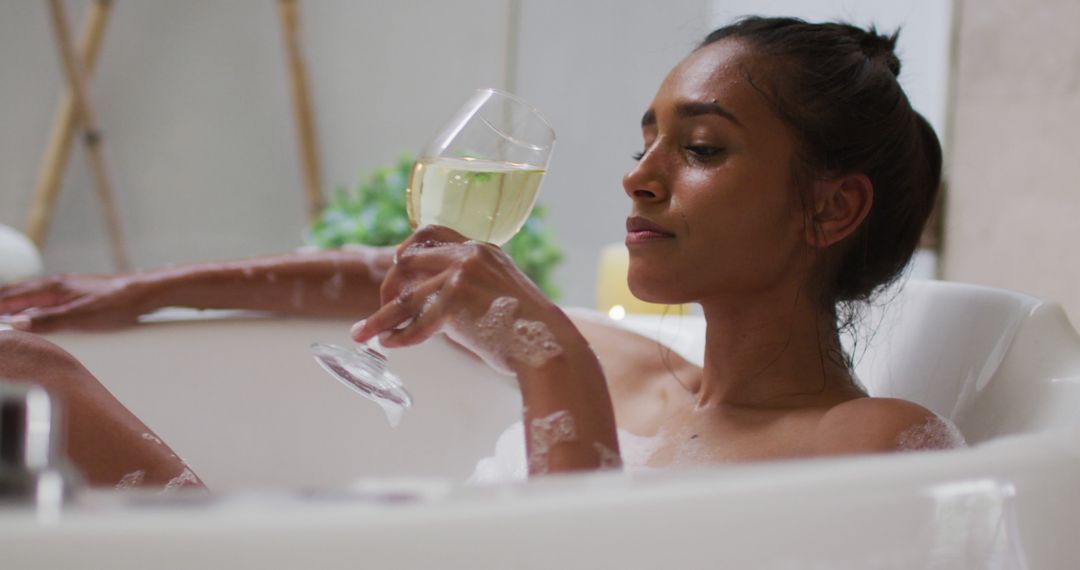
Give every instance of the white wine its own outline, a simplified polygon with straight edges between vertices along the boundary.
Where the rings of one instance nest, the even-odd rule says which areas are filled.
[[[540,183],[545,171],[541,168],[529,165],[473,159],[437,158],[417,160],[413,168],[407,190],[408,214],[414,228],[423,225],[436,224],[449,227],[471,239],[502,245],[521,229],[533,206]]]

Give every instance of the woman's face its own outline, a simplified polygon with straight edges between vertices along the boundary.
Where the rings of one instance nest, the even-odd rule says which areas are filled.
[[[626,241],[630,253],[629,286],[636,296],[653,302],[676,303],[761,294],[797,280],[805,269],[804,211],[790,171],[796,140],[766,99],[752,86],[748,77],[749,52],[738,42],[723,40],[695,51],[668,74],[642,121],[644,145],[639,162],[623,179],[624,189],[633,202]]]

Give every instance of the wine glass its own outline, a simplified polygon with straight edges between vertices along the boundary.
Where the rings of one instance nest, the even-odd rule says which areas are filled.
[[[415,161],[407,189],[407,212],[414,228],[430,224],[447,226],[470,239],[503,245],[521,229],[534,205],[542,178],[547,169],[555,140],[555,133],[546,120],[535,108],[513,95],[497,89],[488,88],[476,91]],[[411,406],[412,398],[398,377],[388,369],[385,359],[374,342],[352,349],[315,342],[311,347],[317,361],[330,374],[383,408],[392,425],[396,424],[404,410]]]
[[[407,211],[414,228],[431,223],[446,226],[471,239],[502,245],[520,230],[532,209],[555,142],[555,134],[545,119],[534,108],[511,94],[494,89],[480,89],[470,98],[445,128],[423,152],[414,165],[407,191]]]

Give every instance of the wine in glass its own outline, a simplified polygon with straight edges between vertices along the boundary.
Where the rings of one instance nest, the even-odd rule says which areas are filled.
[[[542,178],[548,166],[556,135],[547,122],[533,107],[510,94],[494,89],[478,90],[416,161],[408,184],[407,199],[408,213],[414,228],[431,223],[446,226],[471,239],[502,245],[520,230],[533,208]]]
[[[470,239],[503,245],[521,229],[533,208],[542,178],[547,169],[555,140],[554,131],[537,110],[512,94],[491,88],[478,90],[461,108],[415,162],[407,188],[407,212],[414,228],[430,224],[447,226]],[[354,390],[377,403],[384,409],[391,424],[396,425],[405,409],[411,406],[412,398],[397,376],[388,369],[385,357],[372,345],[348,349],[334,345],[315,343],[311,347],[317,361],[329,373]]]

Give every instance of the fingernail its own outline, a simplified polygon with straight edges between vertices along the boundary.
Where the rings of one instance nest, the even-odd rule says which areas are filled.
[[[364,327],[366,323],[366,318],[365,320],[361,320],[357,322],[353,325],[350,330],[350,334],[354,339],[357,338]]]
[[[31,320],[29,316],[23,315],[13,315],[9,321],[9,325],[13,328],[17,330],[25,330],[29,329],[31,324]]]

